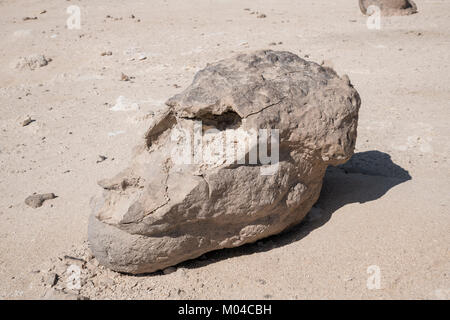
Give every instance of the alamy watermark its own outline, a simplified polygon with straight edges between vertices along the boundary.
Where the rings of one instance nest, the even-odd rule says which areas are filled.
[[[381,270],[379,266],[377,265],[372,265],[367,268],[367,272],[369,276],[366,283],[368,289],[371,290],[377,290],[381,288]]]
[[[171,158],[174,163],[187,165],[194,164],[201,164],[213,166],[225,164],[229,165],[236,164],[260,165],[260,171],[261,175],[272,175],[277,172],[279,163],[279,129],[255,129],[245,130],[241,128],[233,129],[220,130],[213,128],[203,131],[203,126],[201,121],[194,121],[193,130],[189,130],[184,128],[174,128],[171,133],[171,141],[176,142],[175,146],[171,151]]]
[[[374,5],[370,5],[367,9],[367,13],[369,16],[366,21],[366,25],[369,30],[380,30],[381,28],[381,12],[380,7]]]
[[[70,30],[77,29],[81,29],[81,11],[80,7],[75,5],[72,5],[68,7],[67,6],[66,13],[70,15],[66,21],[67,28]]]
[[[72,264],[67,268],[66,272],[68,276],[66,282],[66,287],[71,290],[80,290],[81,288],[81,269],[79,266]]]

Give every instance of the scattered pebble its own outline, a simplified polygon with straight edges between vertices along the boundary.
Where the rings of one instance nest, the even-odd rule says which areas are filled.
[[[21,57],[17,60],[13,66],[14,68],[19,69],[29,68],[31,70],[48,65],[48,63],[52,61],[52,59],[51,58],[47,58],[43,55],[39,54],[36,54],[25,57]]]
[[[267,17],[266,14],[260,14],[256,17],[259,18],[266,18]]]
[[[107,51],[103,52],[99,55],[104,56],[111,56],[112,54],[112,52],[110,51]]]
[[[141,53],[140,53],[137,58],[137,59],[142,61],[143,60],[147,59],[147,56],[145,54]]]
[[[33,208],[36,208],[41,207],[44,202],[44,201],[56,198],[55,194],[53,193],[48,193],[44,194],[34,194],[30,196],[28,196],[25,200],[25,204]]]
[[[110,15],[106,15],[106,18],[111,19],[115,20],[113,21],[118,21],[124,19],[121,17],[117,17],[119,18],[115,17],[114,17]]]
[[[57,274],[53,272],[47,274],[43,280],[46,286],[47,284],[50,287],[54,287],[57,283],[59,279],[59,278],[58,274]]]
[[[32,20],[36,20],[39,18],[35,17],[30,17],[26,16],[28,17],[23,17],[22,20],[25,21]]]
[[[276,43],[278,42],[273,42],[269,43],[269,47],[270,46],[282,45],[284,43],[280,41],[281,42]]]
[[[343,279],[345,282],[348,282],[353,280],[353,278],[351,277],[347,277]]]
[[[25,126],[27,126],[31,123],[35,121],[36,120],[31,119],[31,117],[27,117],[29,118],[26,118],[22,123],[23,128]]]
[[[127,75],[123,73],[121,73],[121,81],[130,81],[131,78]]]
[[[95,162],[98,163],[100,163],[106,160],[107,158],[107,157],[103,155],[99,155],[99,159]]]

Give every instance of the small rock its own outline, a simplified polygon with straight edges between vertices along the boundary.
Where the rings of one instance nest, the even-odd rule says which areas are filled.
[[[36,20],[39,18],[35,17],[31,17],[27,16],[28,17],[23,17],[22,20],[25,21],[32,20]]]
[[[33,208],[36,208],[41,207],[44,201],[56,198],[55,194],[53,193],[49,193],[45,194],[34,194],[30,196],[25,199],[25,204]]]
[[[57,283],[59,279],[59,278],[58,274],[51,272],[53,273],[49,273],[44,280],[45,284],[51,287],[55,286]]]
[[[182,296],[185,294],[185,291],[181,289],[178,289],[177,291],[177,295]]]
[[[40,14],[44,14],[48,11],[44,10],[40,12]]]
[[[259,18],[266,18],[267,17],[266,14],[260,14],[256,17]]]
[[[33,122],[34,121],[36,121],[30,118],[32,117],[29,117],[27,118],[22,122],[22,126],[26,126]]]
[[[96,163],[100,163],[106,160],[108,158],[106,156],[100,155],[99,154],[99,158],[96,162]]]
[[[101,55],[102,56],[111,56],[112,54],[112,52],[110,51],[104,51],[106,52],[102,52]]]
[[[137,59],[141,61],[147,59],[147,56],[145,54],[141,53],[140,53],[137,58],[139,58]]]
[[[131,78],[127,75],[123,73],[121,75],[121,81],[129,81],[130,79]]]
[[[347,277],[343,279],[345,282],[348,282],[353,280],[353,278],[351,277]]]
[[[52,59],[51,58],[47,58],[43,55],[39,54],[35,54],[25,57],[21,57],[14,63],[13,67],[17,69],[22,69],[27,68],[31,70],[34,70],[40,67],[42,67],[48,65],[48,63],[52,61]]]

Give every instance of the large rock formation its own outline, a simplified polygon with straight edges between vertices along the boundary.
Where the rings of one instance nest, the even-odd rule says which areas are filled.
[[[136,273],[152,272],[199,256],[209,251],[243,245],[280,232],[300,222],[318,199],[326,166],[345,163],[354,151],[360,97],[346,76],[341,78],[331,69],[304,60],[289,52],[258,51],[250,54],[243,54],[211,64],[197,73],[192,84],[184,91],[167,101],[167,110],[156,118],[147,133],[129,168],[111,179],[99,181],[104,193],[93,201],[93,211],[89,225],[89,241],[91,250],[101,264],[117,271]],[[215,149],[218,141],[233,132],[248,133],[260,129],[270,129],[270,164],[260,155],[256,163],[252,155],[255,150],[264,151],[264,140],[249,140],[249,144],[243,153],[232,153],[238,161],[230,161],[230,157],[220,156],[220,151],[231,146],[241,147],[243,143],[228,143]],[[203,159],[199,159],[198,149],[184,153],[188,146],[197,145],[202,140]]]
[[[417,7],[413,0],[359,0],[359,5],[361,10],[364,15],[369,15],[373,13],[368,10],[370,6],[375,6],[379,8],[382,15],[390,16],[397,15],[406,15],[413,14],[417,12]]]

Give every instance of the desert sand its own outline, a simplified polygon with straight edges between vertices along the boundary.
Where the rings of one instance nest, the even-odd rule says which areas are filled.
[[[74,261],[82,266],[80,296],[92,299],[450,299],[450,293],[450,141],[450,3],[444,0],[416,1],[419,13],[400,17],[382,17],[380,30],[369,29],[356,1],[342,0],[264,0],[253,1],[231,0],[103,1],[9,1],[0,1],[0,109],[0,299],[38,299],[55,297],[55,289],[67,289],[63,274]],[[190,84],[195,73],[208,63],[235,54],[260,49],[287,50],[307,59],[333,67],[340,75],[347,74],[362,98],[354,159],[342,168],[330,168],[326,176],[320,199],[303,223],[288,232],[243,247],[213,252],[164,272],[138,276],[116,273],[99,266],[89,253],[87,242],[87,226],[91,197],[99,191],[98,180],[112,176],[128,165],[133,148],[142,138],[150,118],[164,108],[164,101]],[[17,68],[19,58],[42,54],[51,61],[33,70],[27,67]],[[80,7],[81,29],[67,28],[67,8],[72,5]],[[46,200],[40,207],[32,208],[23,201],[34,193],[54,193],[57,198]],[[375,270],[380,279],[379,286],[367,286]],[[123,103],[129,107],[124,111],[116,111]]]

